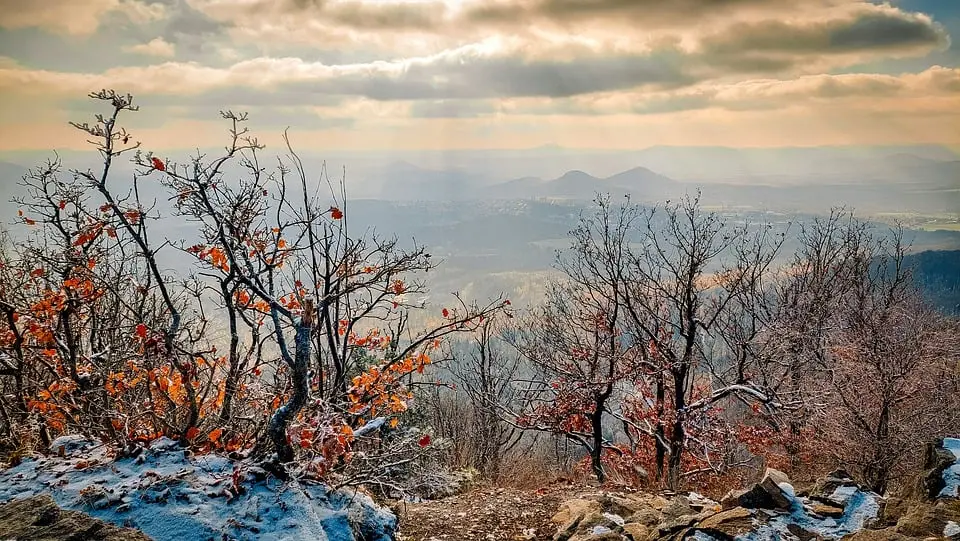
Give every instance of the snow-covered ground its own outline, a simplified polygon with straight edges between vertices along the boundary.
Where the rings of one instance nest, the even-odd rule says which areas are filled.
[[[136,458],[111,459],[106,448],[74,435],[55,440],[50,448],[56,453],[62,445],[65,456],[24,460],[21,464],[0,473],[0,501],[48,492],[61,507],[85,512],[108,522],[139,529],[157,541],[223,539],[247,540],[388,541],[393,540],[397,522],[395,516],[375,505],[365,494],[351,492],[332,492],[322,485],[281,481],[257,468],[217,455],[186,457],[175,441],[164,438],[156,441]]]
[[[759,526],[755,531],[736,537],[741,541],[760,541],[788,539],[796,537],[790,530],[791,525],[827,539],[837,539],[863,528],[866,521],[877,516],[880,509],[880,497],[874,493],[861,490],[856,487],[838,487],[829,497],[830,501],[845,502],[843,515],[839,518],[821,517],[812,512],[809,501],[795,495],[793,486],[783,482],[780,487],[783,492],[792,502],[790,512],[770,511],[771,517],[767,523]]]

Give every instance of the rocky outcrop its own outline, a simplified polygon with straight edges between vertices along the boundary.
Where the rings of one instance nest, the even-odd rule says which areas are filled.
[[[61,509],[49,495],[41,495],[0,504],[0,539],[13,539],[21,541],[150,541],[149,537],[134,529],[117,527],[79,512]]]
[[[812,493],[798,498],[788,477],[778,470],[767,469],[758,484],[746,489],[731,491],[718,503],[696,494],[668,496],[657,496],[642,494],[587,494],[563,504],[553,521],[559,526],[555,541],[596,541],[610,539],[636,541],[677,541],[694,538],[700,541],[728,541],[746,536],[754,536],[764,539],[798,539],[805,541],[836,539],[862,529],[865,523],[876,518],[880,508],[879,497],[860,488],[847,476],[837,472],[818,482],[811,491],[818,499],[812,498]]]

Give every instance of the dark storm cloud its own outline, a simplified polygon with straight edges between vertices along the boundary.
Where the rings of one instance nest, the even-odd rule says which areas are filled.
[[[949,37],[942,27],[925,16],[891,10],[878,11],[863,11],[844,18],[812,22],[794,23],[777,20],[736,24],[703,41],[703,48],[714,53],[735,55],[755,53],[822,54],[835,54],[876,50],[932,48],[942,47],[949,43]]]

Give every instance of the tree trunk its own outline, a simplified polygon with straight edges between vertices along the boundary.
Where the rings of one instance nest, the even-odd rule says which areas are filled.
[[[593,471],[599,483],[605,482],[606,477],[602,462],[603,442],[602,423],[603,401],[598,401],[595,409],[591,416],[591,421],[593,441],[593,445],[591,449],[591,462]]]
[[[308,397],[309,383],[308,378],[313,310],[313,303],[308,299],[304,304],[303,315],[297,324],[295,340],[295,354],[292,372],[293,393],[289,401],[278,409],[270,419],[268,431],[272,442],[277,452],[278,462],[282,464],[293,461],[294,457],[293,448],[287,440],[286,430],[289,423],[306,404]]]
[[[655,443],[656,454],[655,471],[656,482],[661,483],[664,478],[664,468],[667,449],[664,443],[666,436],[665,426],[663,421],[665,396],[665,386],[662,374],[658,374],[656,386],[656,411],[657,419],[655,435],[656,438]]]
[[[668,464],[667,486],[669,490],[678,491],[680,486],[682,459],[685,441],[684,419],[686,378],[686,369],[675,374],[674,405],[675,417],[670,436],[670,454]]]

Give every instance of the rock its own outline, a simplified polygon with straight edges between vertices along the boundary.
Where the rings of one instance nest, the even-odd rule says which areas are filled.
[[[930,501],[936,500],[941,491],[945,487],[944,472],[957,461],[957,457],[949,450],[944,447],[942,441],[935,443],[928,443],[924,450],[924,460],[921,472],[908,487],[905,494],[909,498]]]
[[[844,513],[844,508],[822,503],[816,503],[810,508],[814,513],[823,517],[838,518],[842,517]]]
[[[696,529],[701,530],[705,530],[709,533],[718,532],[731,537],[735,537],[750,531],[754,528],[753,512],[748,509],[738,507],[714,514],[702,520],[696,524]]]
[[[898,533],[891,528],[877,530],[865,529],[844,537],[842,541],[911,541],[915,539]]]
[[[561,505],[560,510],[550,519],[555,523],[559,525],[565,525],[573,521],[579,522],[586,514],[601,511],[602,507],[598,501],[582,499],[565,500]]]
[[[690,507],[697,511],[701,511],[705,510],[714,511],[719,508],[719,504],[715,501],[695,492],[691,492],[687,497]]]
[[[960,500],[939,501],[934,505],[917,505],[898,520],[895,531],[906,536],[917,537],[943,536],[943,531],[951,521],[960,525]]]
[[[21,541],[150,541],[149,537],[136,530],[114,526],[76,511],[71,511],[60,509],[49,495],[42,495],[18,500],[13,500],[0,506],[0,539],[15,539]]]
[[[721,500],[721,508],[724,510],[740,507],[751,509],[765,508],[768,509],[775,507],[775,503],[768,493],[758,485],[755,485],[749,489],[734,489],[729,491]]]
[[[787,530],[801,541],[818,541],[824,539],[819,534],[810,531],[795,523],[791,523],[787,525]]]
[[[700,516],[695,514],[684,515],[661,522],[657,528],[660,537],[680,531],[688,528],[697,522]]]
[[[878,524],[885,527],[896,525],[897,521],[907,513],[908,513],[912,506],[911,502],[899,497],[888,497],[883,501],[878,517]]]
[[[648,508],[646,509],[642,509],[636,512],[628,518],[627,522],[628,524],[632,523],[639,524],[649,527],[655,526],[661,521],[661,512],[652,508]]]
[[[857,484],[845,470],[839,469],[828,474],[823,478],[819,479],[807,492],[810,499],[817,500],[829,504],[843,506],[843,503],[831,498],[838,490],[845,487],[854,487],[859,488]]]
[[[649,536],[652,530],[647,526],[640,523],[626,523],[623,527],[623,532],[633,540],[631,541],[645,541]]]
[[[669,503],[661,509],[663,520],[671,520],[682,516],[693,515],[697,513],[690,504],[689,499],[685,496],[678,496],[669,501]]]
[[[612,495],[604,494],[598,500],[603,511],[617,515],[623,518],[631,517],[639,510],[650,507],[638,499],[634,499],[617,495]]]
[[[607,513],[594,512],[587,515],[582,519],[578,527],[578,531],[585,531],[594,529],[599,526],[614,531],[622,530],[623,523],[623,519],[618,516]]]
[[[791,508],[793,504],[793,489],[789,479],[786,474],[778,470],[771,468],[767,468],[762,479],[758,485],[770,496],[777,508],[787,510]]]

